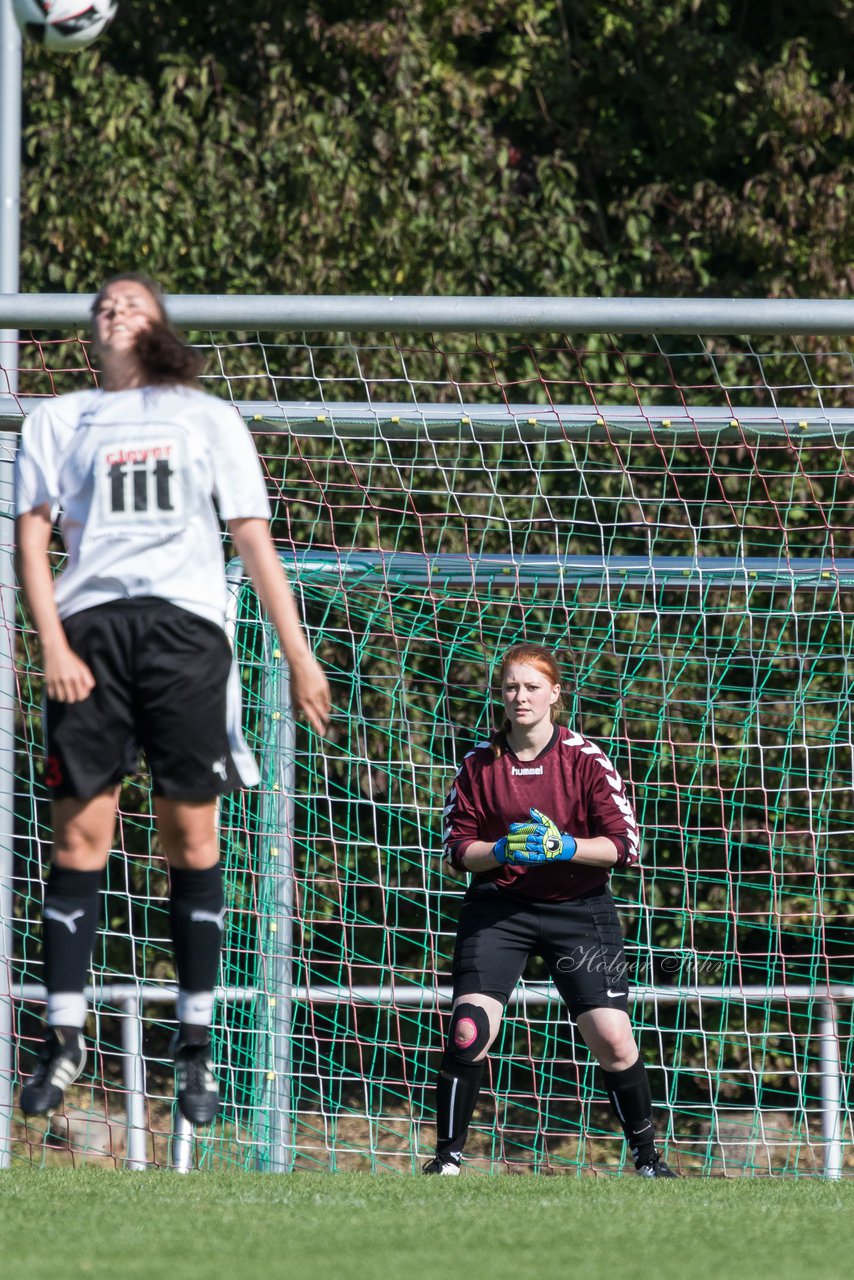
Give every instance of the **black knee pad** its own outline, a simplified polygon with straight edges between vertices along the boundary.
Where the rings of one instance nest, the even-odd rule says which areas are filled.
[[[461,1003],[454,1009],[449,1030],[446,1060],[468,1065],[474,1064],[480,1055],[484,1053],[490,1042],[489,1018],[486,1010],[478,1005]]]

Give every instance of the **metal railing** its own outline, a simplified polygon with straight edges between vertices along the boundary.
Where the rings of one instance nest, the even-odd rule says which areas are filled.
[[[819,1094],[824,1152],[823,1176],[834,1181],[842,1178],[845,1119],[843,1076],[837,1024],[837,1004],[854,1004],[854,984],[817,987],[806,985],[747,985],[740,987],[704,986],[638,987],[629,992],[630,1002],[647,1006],[699,1003],[713,1001],[747,1004],[756,1000],[792,1003],[820,1003],[817,1039],[819,1043]],[[175,1004],[178,988],[157,985],[118,983],[88,989],[87,996],[94,1007],[103,1004],[120,1009],[127,1140],[125,1163],[129,1170],[143,1170],[149,1167],[148,1150],[149,1135],[145,1125],[146,1095],[145,1086],[146,1068],[143,1050],[144,1004]],[[276,995],[292,1004],[346,1004],[429,1010],[452,1004],[452,986],[420,987],[407,984],[346,987],[328,986],[298,986]],[[526,1009],[561,1001],[557,991],[551,984],[523,982],[511,997],[508,1009]],[[172,1143],[172,1168],[185,1173],[192,1165],[193,1127],[177,1113]],[[221,1001],[247,1003],[259,998],[269,999],[269,992],[253,988],[227,987],[215,991]],[[47,994],[40,984],[28,983],[13,986],[12,998],[19,1001],[44,1002]],[[269,1167],[282,1172],[292,1166],[291,1138],[286,1149],[269,1153]],[[291,1115],[271,1117],[273,1133],[292,1134]],[[10,1106],[12,1081],[7,1080]]]
[[[172,295],[166,300],[171,320],[184,327],[238,331],[267,330],[327,332],[352,331],[566,333],[649,333],[723,335],[751,333],[765,335],[798,334],[841,335],[854,333],[854,304],[853,300],[673,298],[528,297],[321,295]],[[94,294],[10,294],[0,295],[0,329],[89,327]]]

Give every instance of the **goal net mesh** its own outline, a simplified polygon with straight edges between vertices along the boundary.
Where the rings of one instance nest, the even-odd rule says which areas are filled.
[[[244,683],[246,727],[262,767],[262,786],[223,802],[221,826],[229,911],[214,1047],[224,1100],[222,1118],[194,1138],[202,1167],[412,1170],[433,1145],[433,1083],[448,1019],[454,927],[463,887],[440,863],[441,807],[459,761],[495,725],[492,667],[504,648],[524,638],[553,647],[564,667],[567,722],[602,744],[625,777],[643,829],[642,864],[612,878],[626,939],[633,1022],[650,1075],[658,1127],[670,1159],[685,1172],[812,1174],[824,1170],[829,1139],[851,1129],[846,1096],[828,1133],[835,1088],[850,1075],[854,816],[852,812],[850,431],[854,425],[852,353],[847,340],[675,337],[479,338],[333,335],[195,336],[207,355],[206,389],[235,402],[252,428],[269,484],[275,538],[333,688],[334,721],[323,739],[292,721],[286,674],[253,592],[234,563],[232,633]],[[14,1161],[124,1161],[128,1151],[128,1092],[138,1092],[146,1159],[166,1164],[173,1120],[167,1040],[174,1023],[165,866],[152,828],[146,775],[125,785],[95,958],[91,1070],[68,1094],[64,1115],[13,1127]],[[529,966],[494,1049],[468,1152],[472,1170],[619,1171],[626,1159],[594,1065],[537,962]],[[16,1069],[26,1072],[41,1029],[38,921],[50,841],[40,748],[40,676],[35,640],[21,614],[17,645],[19,705],[15,822],[12,983]],[[21,395],[38,397],[96,384],[85,339],[20,343]],[[129,1070],[129,1027],[144,983],[141,1075]]]

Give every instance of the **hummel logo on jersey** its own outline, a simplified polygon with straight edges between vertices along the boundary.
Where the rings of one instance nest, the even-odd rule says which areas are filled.
[[[52,919],[65,925],[71,934],[75,934],[77,931],[76,921],[85,915],[85,911],[81,909],[66,914],[52,907],[44,907],[43,916],[48,919]]]
[[[190,918],[192,922],[202,923],[203,922],[213,923],[222,931],[224,927],[225,908],[223,908],[217,913],[210,912],[202,909],[192,909]]]
[[[536,767],[520,767],[512,764],[511,769],[512,776],[520,776],[543,775],[544,770],[543,765]]]
[[[227,766],[226,757],[224,756],[213,762],[211,767],[211,771],[216,774],[224,780],[227,780]]]

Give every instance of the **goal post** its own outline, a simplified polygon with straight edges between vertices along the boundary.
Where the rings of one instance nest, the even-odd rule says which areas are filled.
[[[345,742],[316,763],[315,774],[339,764],[350,770],[350,782],[337,788],[350,807],[360,788],[356,775],[372,766],[386,774],[385,784],[370,805],[417,829],[433,826],[441,775],[454,767],[440,745],[436,725],[447,722],[446,689],[435,683],[435,699],[425,712],[418,661],[424,613],[411,607],[414,590],[434,615],[456,608],[476,611],[485,643],[489,643],[483,615],[491,609],[500,628],[511,592],[526,591],[562,620],[570,613],[581,650],[596,636],[592,616],[615,582],[625,631],[633,632],[649,598],[640,589],[656,579],[662,641],[655,648],[656,661],[676,647],[687,610],[710,612],[715,595],[747,602],[754,617],[767,615],[769,594],[807,589],[833,595],[838,581],[854,584],[854,565],[806,559],[785,585],[780,565],[772,561],[703,565],[673,557],[675,564],[573,563],[553,558],[426,556],[362,551],[344,557],[312,552],[284,559],[309,617],[321,613],[330,628],[345,610],[350,614],[351,653],[335,675],[338,706],[352,730]],[[656,1100],[671,1098],[670,1133],[692,1169],[737,1171],[742,1167],[771,1171],[774,1150],[799,1147],[792,1172],[814,1168],[833,1176],[840,1169],[843,1123],[837,1009],[847,1018],[854,987],[840,980],[827,986],[794,980],[811,969],[789,969],[789,982],[762,983],[763,965],[710,939],[702,949],[655,937],[655,909],[637,910],[636,889],[628,876],[618,880],[618,901],[634,922],[627,934],[635,1016],[643,1048],[658,1047],[650,1068],[659,1082]],[[318,777],[302,789],[302,829],[328,846],[337,891],[367,858],[364,883],[383,883],[383,915],[396,923],[377,953],[358,938],[377,921],[376,911],[338,912],[338,954],[317,957],[311,928],[328,913],[328,899],[304,863],[298,867],[297,1006],[315,1009],[314,1033],[299,1018],[291,1031],[293,1059],[327,1053],[318,1081],[350,1078],[350,1097],[310,1089],[304,1070],[294,1070],[293,1145],[287,1167],[355,1156],[353,1150],[327,1152],[320,1133],[337,1123],[352,1133],[363,1124],[361,1158],[389,1168],[420,1144],[428,1080],[415,1069],[434,1058],[437,1013],[449,1007],[448,965],[452,903],[459,889],[433,885],[433,910],[428,899],[430,870],[419,859],[425,843],[359,836],[354,819],[320,811],[327,797]],[[533,1053],[522,1068],[518,1047],[538,1032],[546,1042],[560,1038],[560,1015],[548,983],[532,981],[511,1005],[510,1026],[492,1083],[497,1111],[517,1118],[501,1126],[504,1148],[479,1149],[488,1168],[508,1161],[509,1134],[530,1128],[514,1077],[529,1069],[537,1082],[530,1095],[546,1106],[545,1132],[552,1142],[580,1103],[588,1143],[608,1146],[596,1104],[597,1087],[590,1072],[572,1101],[555,1086],[551,1064]],[[376,649],[394,616],[394,713],[386,718],[407,727],[395,749],[365,750],[355,708],[368,702],[377,682]],[[335,1046],[334,1023],[384,1004],[401,1023],[360,1035],[357,1026]],[[672,894],[683,867],[647,865],[651,896]],[[449,637],[443,659],[448,667],[483,660],[468,643],[469,627],[455,620],[448,637],[461,631],[465,645],[456,653]],[[777,1111],[746,1106],[737,1092],[752,1093],[758,1076],[778,1098]],[[732,609],[727,649],[717,654],[716,675],[727,672],[740,642],[739,613]],[[804,1054],[796,1089],[771,1085],[783,1058],[794,1064]],[[698,1036],[721,1053],[720,1069],[692,1058],[691,1042]],[[635,762],[642,820],[660,788],[644,782]],[[518,1164],[549,1163],[546,1154],[519,1143]],[[748,1052],[726,1065],[726,1037],[745,1041]],[[722,1082],[731,1091],[704,1108],[697,1095],[705,1086],[712,1095]],[[795,1115],[808,1129],[796,1139],[780,1125]],[[423,949],[414,935],[431,918],[435,935]],[[372,1055],[372,1069],[360,1079],[357,1052]],[[405,1048],[414,1072],[388,1065]],[[477,682],[471,692],[473,719],[483,709]],[[746,921],[761,900],[762,890],[743,908]],[[369,968],[380,962],[379,984],[371,983]],[[736,795],[730,808],[736,816],[744,804]],[[573,1044],[570,1062],[587,1056]],[[420,764],[428,775],[419,784],[415,771]],[[371,654],[362,638],[377,637]],[[691,659],[688,640],[680,660]],[[788,1052],[777,1046],[789,1036]]]
[[[15,615],[16,607],[15,576],[10,535],[14,500],[13,461],[17,442],[14,433],[0,430],[0,517],[7,532],[0,542],[0,1168],[8,1167],[11,1157],[13,1099],[11,1090],[13,1033],[12,983],[12,924],[14,905],[12,853],[15,838],[13,816],[15,795],[17,695],[15,684]]]
[[[686,1172],[842,1174],[851,1117],[843,1082],[851,1066],[852,864],[851,606],[854,578],[846,504],[854,414],[850,304],[628,300],[376,300],[176,299],[172,309],[207,355],[206,387],[236,403],[254,433],[268,482],[278,546],[334,689],[335,718],[324,740],[292,720],[282,659],[238,563],[231,563],[233,637],[244,684],[248,735],[262,762],[262,786],[222,803],[221,826],[230,913],[216,1023],[216,1058],[226,1097],[222,1122],[194,1139],[202,1167],[411,1169],[430,1141],[432,1083],[448,1007],[453,925],[462,885],[442,870],[438,856],[439,810],[458,760],[492,722],[486,690],[497,654],[522,637],[557,648],[566,673],[569,722],[604,743],[630,785],[645,838],[641,866],[614,879],[626,936],[636,1023],[664,1138]],[[164,1048],[171,1007],[163,874],[143,788],[127,787],[105,904],[106,930],[95,958],[100,1050],[63,1130],[9,1130],[12,1160],[101,1159],[132,1161],[162,1163],[171,1120]],[[618,1170],[624,1157],[590,1061],[542,974],[534,968],[508,1013],[471,1143],[473,1169]],[[7,904],[15,1055],[0,1065],[7,1089],[36,1032],[31,997],[40,980],[33,926],[47,836],[38,768],[38,683],[30,635],[18,635],[17,777],[13,862],[14,908]],[[85,299],[0,300],[0,325],[53,327],[19,344],[23,399],[92,384],[83,326]],[[141,994],[145,1036],[126,1034],[127,989]],[[22,406],[6,398],[0,413],[13,428]]]

